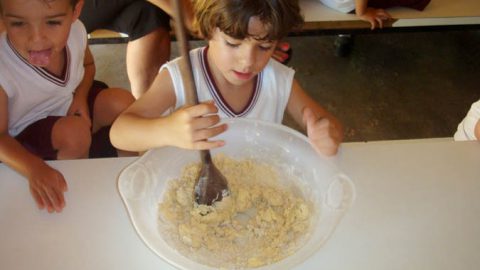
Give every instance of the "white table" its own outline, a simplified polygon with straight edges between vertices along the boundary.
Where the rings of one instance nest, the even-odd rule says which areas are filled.
[[[480,142],[453,142],[449,139],[434,140],[394,141],[344,144],[339,155],[341,167],[354,181],[357,191],[357,199],[325,246],[297,269],[449,269],[479,269],[480,262]],[[27,181],[4,165],[0,164],[0,270],[32,269],[47,270],[122,269],[174,269],[148,249],[137,235],[129,219],[116,187],[117,176],[124,167],[135,160],[132,158],[56,161],[50,163],[63,173],[69,183],[69,190],[66,194],[67,206],[61,214],[51,214],[37,210],[28,190]]]

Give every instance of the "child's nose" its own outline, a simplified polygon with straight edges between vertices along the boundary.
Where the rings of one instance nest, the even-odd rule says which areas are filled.
[[[45,36],[44,31],[42,27],[32,27],[31,31],[30,32],[30,39],[32,42],[36,42],[41,41],[43,40]]]
[[[240,61],[242,65],[242,67],[246,69],[251,67],[255,63],[256,55],[254,48],[246,46],[245,46],[242,51],[240,57]]]

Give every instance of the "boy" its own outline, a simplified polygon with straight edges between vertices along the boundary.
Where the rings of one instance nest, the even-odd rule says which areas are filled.
[[[0,160],[27,178],[32,196],[40,209],[46,208],[50,212],[60,212],[65,206],[64,193],[67,189],[67,184],[61,173],[47,165],[43,159],[64,159],[87,158],[96,138],[91,135],[108,132],[108,127],[119,114],[134,101],[133,95],[121,89],[105,89],[101,91],[105,86],[93,80],[95,69],[92,56],[88,48],[85,29],[78,19],[84,1],[72,0],[0,0],[0,19],[6,30],[0,37]]]
[[[301,26],[303,22],[297,1],[285,0],[268,0],[264,1],[250,0],[241,1],[227,0],[197,0],[194,5],[194,9],[200,34],[208,40],[208,46],[190,51],[199,100],[201,104],[193,106],[185,106],[185,98],[178,59],[164,65],[150,89],[114,122],[110,134],[112,142],[116,147],[130,151],[143,151],[151,148],[169,145],[190,149],[209,149],[222,146],[224,141],[208,141],[208,139],[226,130],[226,125],[217,125],[222,117],[246,117],[281,123],[285,108],[293,116],[294,120],[305,128],[310,140],[318,152],[328,155],[335,155],[343,136],[341,126],[337,120],[305,93],[293,77],[294,71],[271,58],[277,43],[293,29]],[[170,115],[164,113],[174,110]]]

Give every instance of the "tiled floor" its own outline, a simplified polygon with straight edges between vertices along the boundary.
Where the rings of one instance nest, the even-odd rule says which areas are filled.
[[[305,89],[344,123],[346,134],[345,141],[359,141],[443,137],[451,137],[472,102],[480,98],[480,31],[453,31],[447,32],[373,34],[359,35],[355,37],[354,49],[349,57],[341,58],[334,55],[333,46],[334,36],[293,37],[289,38],[294,51],[292,60],[289,64],[297,71],[296,78]],[[113,86],[129,88],[125,70],[125,43],[114,45],[92,45],[91,49],[95,56],[97,67],[97,79],[103,80]],[[173,44],[173,57],[177,56],[175,43]],[[200,46],[203,42],[195,42],[191,47]]]

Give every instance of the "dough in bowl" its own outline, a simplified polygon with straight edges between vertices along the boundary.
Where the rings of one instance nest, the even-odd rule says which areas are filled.
[[[190,164],[184,168],[180,178],[169,181],[168,187],[159,206],[159,225],[162,235],[172,248],[176,249],[185,256],[200,263],[219,268],[251,268],[258,267],[276,262],[294,253],[301,245],[311,225],[311,216],[313,204],[306,200],[299,188],[295,184],[295,180],[277,172],[275,168],[258,160],[250,159],[236,160],[220,154],[214,157],[215,164],[226,178],[229,184],[231,195],[211,206],[194,204],[193,188],[200,169],[201,164]]]

